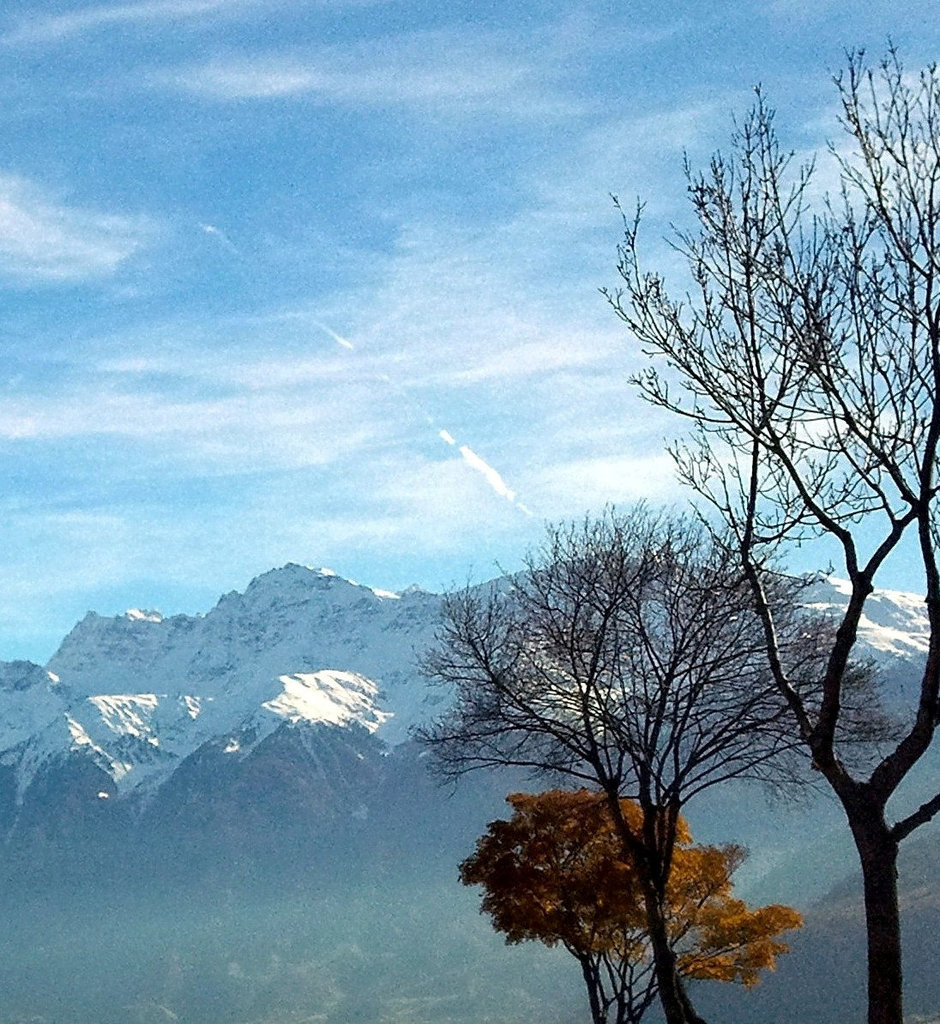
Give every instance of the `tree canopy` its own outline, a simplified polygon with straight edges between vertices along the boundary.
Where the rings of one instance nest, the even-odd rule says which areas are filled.
[[[494,927],[512,943],[530,940],[563,945],[579,962],[588,991],[594,1023],[637,1024],[658,993],[637,865],[626,856],[604,793],[554,790],[535,795],[516,793],[506,799],[514,810],[510,819],[491,822],[473,854],[461,866],[461,881],[484,886],[481,910],[490,916]],[[777,956],[788,949],[779,934],[802,924],[798,912],[778,904],[753,910],[732,895],[731,875],[745,857],[740,846],[694,846],[685,819],[679,818],[673,867],[667,887],[666,918],[670,944],[676,955],[679,972],[685,977],[756,985],[762,970],[774,968]],[[635,801],[621,800],[621,811],[630,828],[639,834],[643,826],[643,813]]]

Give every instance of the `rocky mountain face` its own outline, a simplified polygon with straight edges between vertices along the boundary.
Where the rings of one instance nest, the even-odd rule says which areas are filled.
[[[233,862],[273,858],[302,865],[327,852],[334,858],[356,835],[389,827],[389,808],[398,803],[405,819],[429,784],[414,764],[421,754],[407,743],[409,727],[432,716],[443,695],[429,688],[415,666],[420,653],[432,640],[441,599],[416,589],[397,595],[360,586],[327,571],[289,565],[253,580],[244,593],[228,593],[205,616],[164,618],[155,612],[134,610],[112,619],[89,613],[68,635],[46,668],[21,661],[0,665],[0,826],[10,871],[46,873],[51,858],[96,878],[112,864],[144,858],[157,865],[219,861],[230,872]]]

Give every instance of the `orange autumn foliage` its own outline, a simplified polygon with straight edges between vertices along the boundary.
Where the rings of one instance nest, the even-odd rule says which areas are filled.
[[[493,821],[477,843],[476,852],[460,866],[461,881],[485,887],[481,908],[510,943],[536,939],[548,945],[562,944],[578,958],[595,953],[638,965],[649,960],[644,907],[635,866],[626,859],[604,797],[587,791],[571,792],[555,790],[536,795],[514,794],[507,798],[514,811],[510,820]],[[732,896],[731,875],[745,857],[740,846],[693,846],[687,824],[681,819],[667,894],[669,931],[683,977],[756,985],[761,970],[774,968],[777,955],[789,949],[779,934],[801,926],[801,916],[791,908],[775,905],[754,909]],[[620,806],[631,830],[641,828],[641,811],[635,803],[623,799]]]

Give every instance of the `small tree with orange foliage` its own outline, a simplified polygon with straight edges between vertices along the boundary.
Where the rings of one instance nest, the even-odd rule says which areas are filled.
[[[623,858],[623,847],[603,794],[554,790],[537,795],[514,794],[506,798],[514,810],[511,819],[491,822],[472,855],[459,867],[462,882],[485,887],[481,909],[511,944],[534,939],[551,946],[561,943],[578,961],[587,988],[594,1024],[636,1024],[658,995],[648,940],[642,894],[635,867]],[[789,907],[775,905],[754,909],[732,896],[731,875],[745,857],[740,846],[694,846],[685,820],[680,820],[677,848],[667,894],[668,927],[679,970],[685,978],[757,984],[761,969],[774,969],[776,956],[788,949],[778,935],[801,925],[801,916]],[[642,811],[630,800],[621,801],[622,813],[632,829],[642,828]]]

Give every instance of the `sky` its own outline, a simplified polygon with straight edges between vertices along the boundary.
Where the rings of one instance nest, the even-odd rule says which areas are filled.
[[[600,0],[128,0],[106,3],[6,0],[0,13],[0,582],[0,658],[45,661],[86,610],[113,615],[133,606],[193,614],[272,567],[292,562],[324,566],[374,587],[442,589],[516,568],[550,521],[581,517],[610,503],[684,503],[662,445],[678,427],[643,404],[627,383],[642,359],[598,290],[613,286],[621,224],[610,195],[645,200],[649,259],[675,260],[663,236],[687,215],[681,161],[707,161],[763,85],[787,145],[809,154],[838,135],[831,76],[852,46],[880,55],[891,38],[912,68],[940,57],[935,2],[788,0],[659,3]]]

